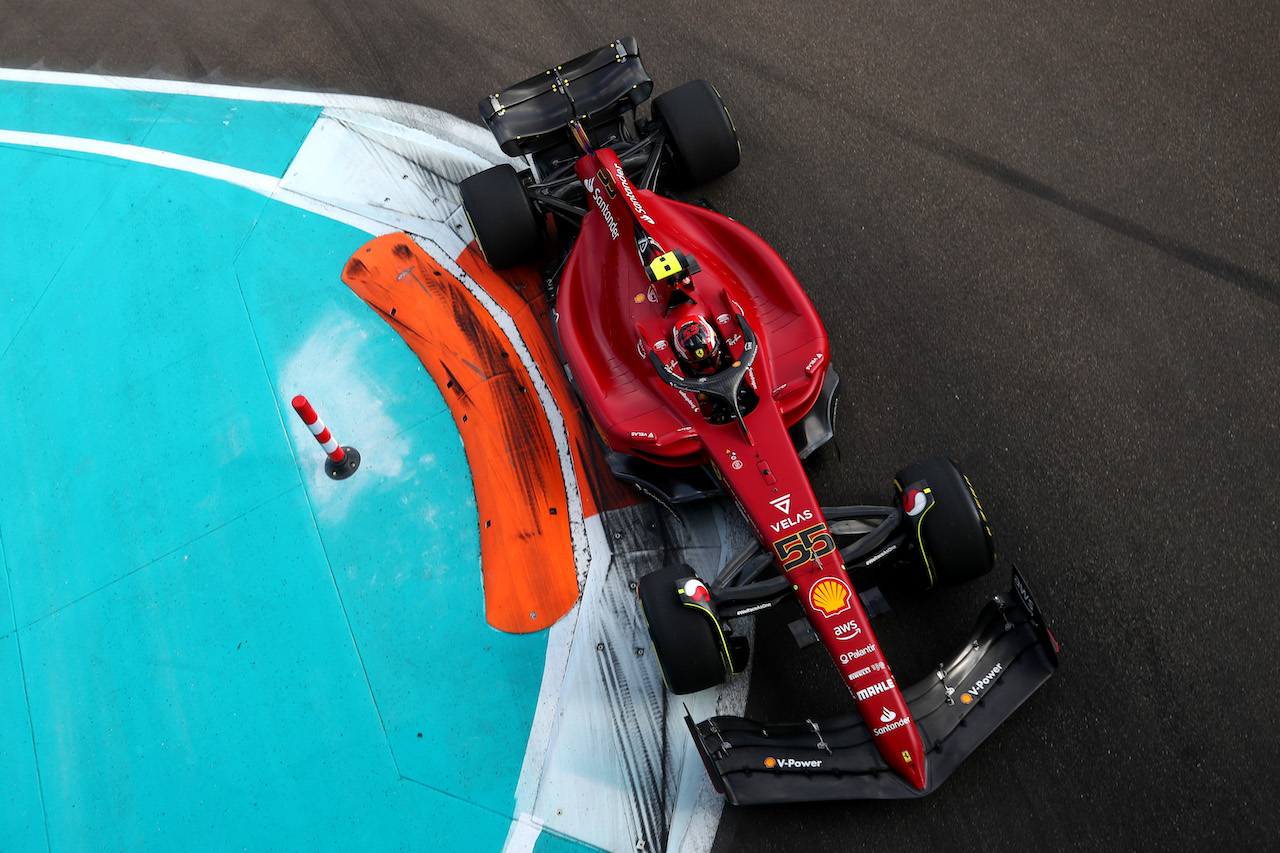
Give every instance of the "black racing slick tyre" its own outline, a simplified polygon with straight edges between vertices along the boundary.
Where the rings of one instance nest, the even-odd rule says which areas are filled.
[[[906,467],[895,474],[895,491],[910,523],[915,554],[914,567],[918,573],[918,585],[926,588],[959,584],[984,575],[993,568],[995,556],[992,535],[981,506],[969,481],[952,461],[944,456],[937,456]]]
[[[735,127],[717,91],[706,80],[693,80],[655,98],[652,108],[653,117],[666,129],[669,144],[674,154],[674,164],[677,177],[690,186],[701,184],[728,173],[738,166],[740,161],[740,148]]]
[[[689,566],[674,566],[645,575],[640,581],[638,593],[642,612],[666,687],[672,694],[689,694],[723,683],[726,677],[726,668],[721,651],[722,641],[719,629],[710,614],[683,602],[677,586],[679,579],[694,576]]]
[[[512,166],[503,163],[464,179],[460,184],[463,207],[485,260],[493,269],[502,269],[535,259],[542,248],[541,225],[518,174]]]

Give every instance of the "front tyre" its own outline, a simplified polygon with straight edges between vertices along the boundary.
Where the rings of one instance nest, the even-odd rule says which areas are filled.
[[[672,694],[688,694],[721,684],[726,679],[726,667],[722,654],[723,638],[714,617],[702,609],[685,602],[679,591],[679,580],[694,576],[694,572],[688,565],[665,568],[647,575],[640,580],[638,593],[642,612],[666,687]]]
[[[994,567],[995,554],[991,531],[971,484],[952,461],[944,456],[937,456],[901,469],[895,476],[895,488],[900,506],[906,513],[911,526],[917,585],[927,588],[955,585],[984,575]]]
[[[539,255],[543,242],[541,224],[517,172],[508,164],[501,164],[466,178],[459,184],[464,210],[485,260],[493,269],[502,269],[532,260]]]

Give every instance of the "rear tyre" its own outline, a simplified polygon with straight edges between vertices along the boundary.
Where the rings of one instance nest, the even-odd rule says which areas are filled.
[[[982,576],[993,568],[995,555],[993,540],[987,521],[971,485],[955,464],[945,456],[937,456],[901,469],[894,477],[899,501],[912,523],[915,557],[912,564],[917,574],[918,585],[925,588],[954,585]],[[925,502],[925,497],[914,494],[913,485],[922,481],[927,483],[929,503],[917,516],[909,515],[914,505]]]
[[[502,269],[535,259],[542,246],[542,233],[540,223],[518,175],[512,165],[502,164],[468,177],[459,184],[463,206],[485,260],[493,269]]]
[[[723,175],[737,167],[740,161],[740,148],[735,127],[717,91],[706,80],[693,80],[655,98],[652,108],[653,117],[666,128],[669,143],[674,154],[674,165],[678,179],[691,186],[701,184]]]
[[[639,583],[639,597],[642,612],[664,681],[669,691],[675,694],[693,693],[723,683],[726,677],[725,663],[722,657],[720,632],[709,614],[683,602],[677,590],[678,580],[695,574],[688,566],[673,566],[645,575]]]

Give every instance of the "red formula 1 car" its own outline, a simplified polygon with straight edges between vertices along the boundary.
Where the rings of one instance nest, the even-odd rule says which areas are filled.
[[[501,165],[468,178],[460,185],[464,206],[487,262],[497,268],[533,260],[559,245],[545,276],[566,369],[602,437],[613,472],[669,506],[724,492],[736,502],[760,540],[712,579],[699,578],[688,566],[673,566],[640,579],[640,603],[667,688],[680,695],[714,686],[745,666],[748,646],[732,622],[794,595],[808,618],[796,639],[825,645],[858,711],[837,719],[768,725],[730,716],[688,723],[714,784],[734,803],[919,796],[931,790],[1055,670],[1057,647],[1022,577],[1014,570],[1012,588],[988,604],[970,641],[931,677],[909,688],[898,685],[849,571],[890,560],[931,587],[987,574],[994,562],[991,534],[972,488],[954,464],[941,456],[905,468],[895,477],[896,499],[891,507],[821,507],[801,461],[830,437],[837,382],[823,325],[795,277],[772,249],[746,227],[703,206],[681,202],[662,192],[664,182],[692,186],[730,172],[740,161],[736,131],[714,87],[700,80],[655,97],[647,121],[635,110],[653,91],[633,39],[624,38],[481,101],[481,114],[506,154],[529,158],[528,172]]]

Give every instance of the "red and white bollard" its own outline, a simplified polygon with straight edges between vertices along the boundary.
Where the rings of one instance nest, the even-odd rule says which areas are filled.
[[[292,406],[328,455],[325,465],[326,474],[332,479],[337,480],[345,479],[353,474],[360,465],[360,454],[353,448],[340,446],[332,436],[311,405],[304,396],[299,395],[292,399]]]

